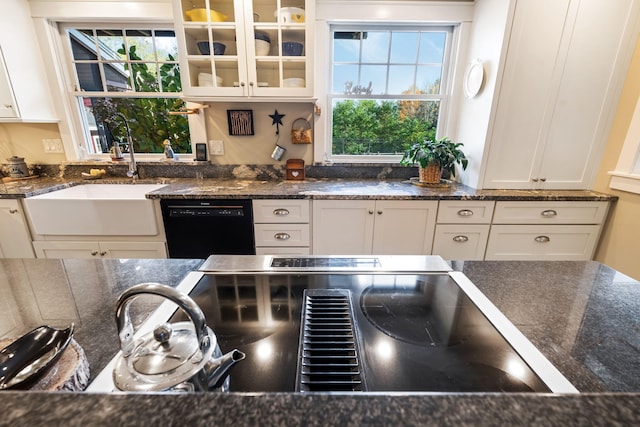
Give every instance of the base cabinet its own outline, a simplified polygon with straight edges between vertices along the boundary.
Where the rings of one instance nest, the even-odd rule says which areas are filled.
[[[602,227],[608,208],[608,202],[497,202],[486,251],[485,260],[592,260]]]
[[[439,201],[436,229],[432,253],[449,260],[480,260],[484,258],[495,202],[491,201],[471,201],[467,200],[453,201]]]
[[[376,254],[382,255],[427,254],[431,253],[438,201],[356,200],[313,200],[313,254],[331,255]]]
[[[310,251],[310,202],[306,200],[263,200],[253,200],[254,229],[257,255],[308,255]]]
[[[31,235],[24,215],[24,211],[19,200],[5,199],[0,201],[0,258],[35,258],[34,251],[31,242]]]
[[[129,242],[107,241],[34,241],[33,245],[38,258],[84,258],[88,259],[95,258],[140,258],[144,259],[167,258],[167,251],[165,242]]]

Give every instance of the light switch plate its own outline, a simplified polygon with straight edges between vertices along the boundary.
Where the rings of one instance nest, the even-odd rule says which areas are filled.
[[[61,139],[42,139],[43,146],[45,154],[46,153],[64,153],[64,150]]]
[[[210,155],[224,155],[224,145],[222,140],[210,140],[209,143],[209,149]]]

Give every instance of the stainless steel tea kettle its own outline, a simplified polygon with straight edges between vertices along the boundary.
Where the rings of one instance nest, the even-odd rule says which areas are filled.
[[[155,283],[142,283],[128,289],[119,296],[116,307],[116,318],[121,350],[114,367],[113,378],[117,388],[124,391],[211,391],[215,390],[228,391],[228,372],[239,361],[245,358],[245,354],[236,349],[222,356],[215,334],[206,324],[204,315],[200,308],[189,296],[168,286]],[[134,336],[134,330],[129,313],[129,307],[134,298],[143,294],[152,294],[166,298],[178,305],[187,315],[192,322],[166,323],[156,326],[153,332],[139,337]]]

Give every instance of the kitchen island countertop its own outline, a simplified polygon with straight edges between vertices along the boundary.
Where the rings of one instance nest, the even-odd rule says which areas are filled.
[[[146,195],[150,199],[195,199],[199,198],[218,199],[242,198],[259,199],[273,198],[288,199],[356,199],[419,200],[476,200],[533,201],[608,201],[617,200],[616,196],[585,190],[479,190],[461,184],[453,183],[448,187],[424,187],[412,184],[409,180],[395,179],[384,180],[362,179],[310,179],[302,181],[270,180],[168,178],[137,179],[137,183],[158,183],[167,185]],[[56,178],[40,178],[32,180],[12,182],[0,185],[0,198],[25,198],[81,184],[96,185],[114,183],[132,183],[132,179],[102,179],[92,181]]]
[[[640,283],[600,263],[576,261],[464,261],[453,261],[453,268],[464,272],[487,296],[580,391],[581,395],[513,394],[428,394],[410,393],[353,395],[268,393],[246,394],[123,394],[3,391],[0,400],[0,425],[126,425],[145,424],[172,425],[413,425],[421,424],[494,425],[631,425],[640,422],[640,353],[638,344],[640,325]],[[0,312],[2,335],[22,333],[45,321],[60,326],[72,320],[77,324],[75,338],[84,349],[90,362],[93,378],[118,350],[113,310],[117,296],[125,288],[144,281],[154,281],[176,286],[185,274],[199,266],[203,260],[33,260],[1,259],[0,273],[4,306]],[[154,308],[158,300],[141,302],[136,315],[141,319]]]

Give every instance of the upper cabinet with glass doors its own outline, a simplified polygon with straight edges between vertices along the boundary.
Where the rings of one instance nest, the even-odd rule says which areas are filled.
[[[314,0],[174,0],[174,12],[176,23],[176,31],[179,43],[181,75],[183,84],[183,93],[186,98],[203,100],[210,97],[251,98],[267,97],[308,98],[313,96],[313,57],[312,52],[313,40]]]

